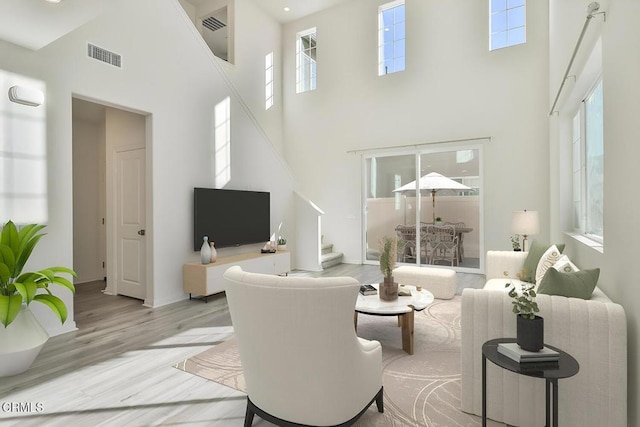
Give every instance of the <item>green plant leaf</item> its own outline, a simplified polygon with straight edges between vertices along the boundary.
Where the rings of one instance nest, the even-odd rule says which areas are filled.
[[[4,263],[0,263],[0,286],[4,287],[8,284],[10,277],[10,270],[8,266]]]
[[[21,308],[22,304],[22,295],[12,295],[10,296],[0,296],[0,321],[5,327],[9,325],[17,316]]]
[[[19,238],[17,229],[12,221],[8,221],[4,226],[1,233],[0,238],[0,243],[9,246],[14,253],[18,253],[19,243]]]
[[[74,294],[75,294],[75,288],[73,284],[68,280],[65,278],[58,276],[56,276],[53,281],[53,283],[54,283],[67,288],[68,289]]]
[[[39,294],[34,297],[34,301],[40,302],[48,306],[51,310],[55,314],[59,317],[62,323],[66,322],[67,316],[67,310],[65,305],[63,301],[59,298],[53,295],[45,294]]]
[[[29,224],[24,226],[18,230],[19,244],[19,252],[23,251],[28,241],[39,231],[45,227],[45,225]]]
[[[15,282],[13,285],[15,286],[17,292],[22,296],[23,300],[27,305],[31,303],[36,295],[38,287],[34,281],[28,281],[23,283],[19,282]]]
[[[49,267],[48,270],[50,270],[54,272],[55,273],[66,273],[71,275],[74,277],[78,277],[76,272],[74,270],[64,267],[56,266],[58,267]]]
[[[16,281],[21,282],[23,282],[32,281],[37,283],[44,280],[48,280],[48,278],[44,275],[39,272],[27,272],[17,277]]]
[[[0,262],[6,264],[10,271],[13,271],[15,264],[15,257],[14,253],[8,245],[0,244]]]
[[[16,264],[14,271],[14,277],[19,276],[23,269],[33,250],[39,241],[45,234],[41,234],[32,237],[24,246],[21,252],[18,254]]]

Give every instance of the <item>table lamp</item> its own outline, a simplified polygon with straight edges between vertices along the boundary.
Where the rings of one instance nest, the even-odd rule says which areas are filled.
[[[523,245],[522,250],[526,252],[526,244],[527,236],[534,235],[539,233],[539,217],[537,211],[530,211],[524,210],[522,211],[514,211],[512,217],[512,233],[524,236],[523,237]]]

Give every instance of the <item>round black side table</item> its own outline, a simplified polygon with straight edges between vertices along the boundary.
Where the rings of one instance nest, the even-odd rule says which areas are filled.
[[[482,347],[482,426],[486,427],[486,363],[487,359],[498,366],[518,374],[532,377],[545,379],[546,383],[546,427],[558,427],[558,379],[567,378],[576,375],[579,371],[579,364],[571,355],[555,347],[545,344],[545,346],[559,352],[559,359],[557,363],[553,362],[531,362],[519,363],[504,355],[498,352],[498,343],[511,343],[516,342],[516,338],[500,338],[490,340],[484,343]],[[551,393],[553,396],[553,424],[550,424],[551,419]]]

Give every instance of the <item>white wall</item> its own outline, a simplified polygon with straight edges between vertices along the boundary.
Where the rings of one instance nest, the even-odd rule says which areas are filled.
[[[554,208],[552,220],[555,226],[554,239],[564,239],[567,244],[566,250],[581,268],[599,267],[601,271],[599,285],[611,299],[624,307],[627,318],[628,350],[628,425],[635,426],[640,422],[640,384],[639,317],[636,304],[640,299],[640,290],[636,277],[637,252],[633,249],[640,236],[637,220],[640,216],[640,200],[635,197],[640,176],[637,160],[640,156],[640,130],[636,124],[640,113],[640,58],[637,54],[637,48],[640,44],[640,2],[625,0],[600,1],[601,9],[607,12],[605,23],[602,16],[594,18],[576,61],[577,82],[587,72],[582,68],[599,36],[602,41],[602,70],[604,105],[604,252],[599,252],[564,234],[564,224],[568,224],[566,203],[570,194],[558,192],[552,198]],[[553,96],[567,65],[578,35],[585,20],[588,1],[550,0],[551,26],[551,75]],[[566,133],[571,107],[569,99],[561,104],[561,114],[552,118],[551,146],[552,154],[551,173],[560,177],[565,176],[568,165],[561,155],[566,152]],[[569,82],[564,98],[571,98],[573,83]]]
[[[152,216],[147,230],[152,241],[152,249],[149,254],[152,265],[151,285],[153,297],[149,304],[159,305],[185,298],[182,288],[182,263],[199,259],[190,244],[192,237],[192,193],[195,186],[212,187],[213,183],[212,161],[214,157],[212,145],[214,105],[227,96],[232,99],[232,176],[227,188],[264,190],[272,192],[272,223],[274,230],[285,215],[293,190],[293,179],[279,161],[275,150],[267,143],[221,78],[213,64],[214,59],[176,0],[119,0],[112,3],[109,12],[35,53],[0,41],[0,69],[41,79],[46,83],[47,135],[49,171],[49,225],[47,238],[42,240],[39,254],[34,263],[50,265],[73,265],[72,177],[71,171],[72,153],[71,98],[74,93],[85,99],[99,100],[105,104],[152,114],[146,131],[152,141],[147,146],[150,155],[152,192],[148,208]],[[87,41],[123,55],[123,69],[118,69],[86,57]],[[262,42],[280,46],[277,36],[266,31]],[[272,27],[272,22],[255,22],[258,34],[262,25]],[[263,66],[264,57],[255,59],[256,69]],[[75,326],[71,317],[65,327]],[[64,300],[71,306],[71,296]],[[250,46],[239,47],[249,50]]]
[[[100,151],[100,140],[104,138],[104,127],[97,123],[93,123],[85,120],[73,120],[73,219],[73,264],[73,268],[78,275],[74,282],[80,283],[104,279],[104,272],[102,265],[104,251],[101,246],[105,242],[101,239],[100,232],[102,227],[101,220],[104,216],[101,203],[101,196],[105,191],[100,188],[102,182],[99,175],[101,158]]]
[[[492,141],[483,143],[484,175],[484,223],[485,249],[510,249],[511,211],[525,208],[540,211],[544,239],[548,232],[548,121],[545,111],[548,105],[548,8],[546,2],[532,1],[527,3],[527,44],[491,52],[488,48],[488,3],[484,1],[407,1],[406,71],[381,77],[377,76],[377,9],[385,1],[354,0],[283,26],[285,155],[300,182],[302,192],[315,201],[326,213],[323,217],[323,234],[350,263],[361,261],[361,167],[359,154],[348,154],[347,150],[415,144],[437,141],[492,136]],[[295,33],[316,26],[317,30],[317,91],[295,94]]]

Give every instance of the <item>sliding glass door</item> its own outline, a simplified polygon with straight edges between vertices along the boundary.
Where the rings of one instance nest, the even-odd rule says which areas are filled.
[[[363,248],[365,262],[375,264],[379,259],[378,241],[384,236],[397,236],[400,243],[398,254],[398,263],[423,265],[428,264],[445,265],[464,271],[468,269],[475,271],[480,270],[481,236],[481,147],[475,146],[458,148],[435,147],[408,153],[388,153],[367,155],[363,157],[364,208],[363,212],[364,236]],[[438,236],[433,233],[448,231],[455,236],[447,249],[450,256],[445,259],[436,256]]]

